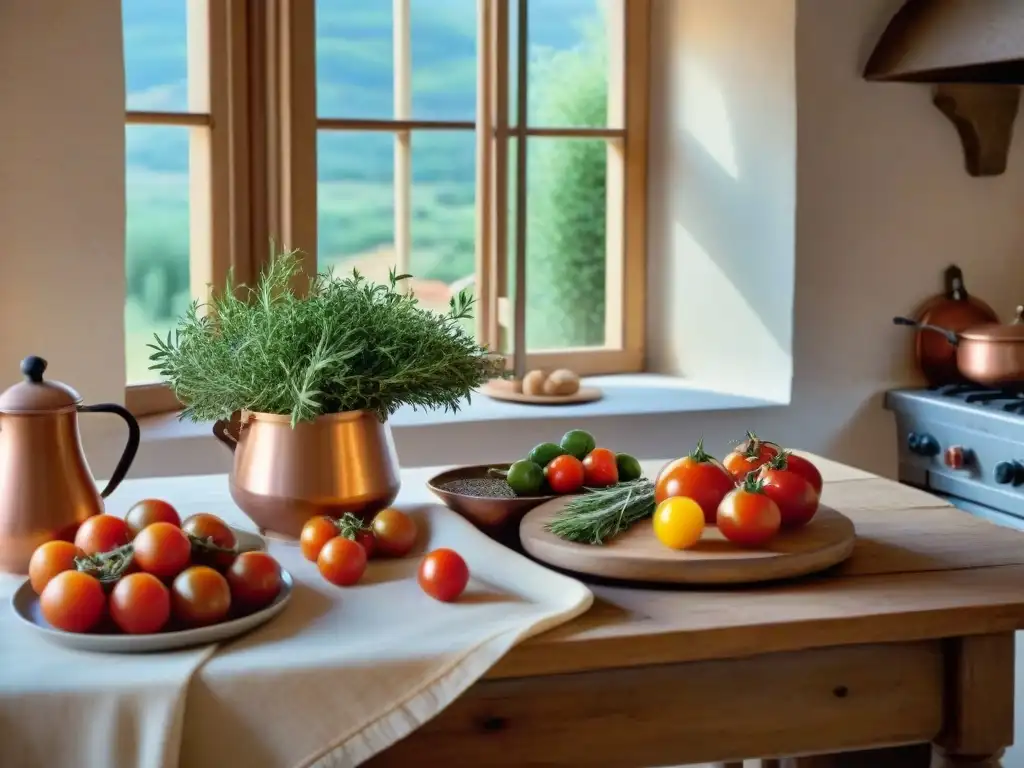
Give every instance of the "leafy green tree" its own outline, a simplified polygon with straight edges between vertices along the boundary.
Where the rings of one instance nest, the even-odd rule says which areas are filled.
[[[527,343],[533,349],[601,345],[604,341],[605,316],[606,143],[601,139],[531,139],[528,160]],[[605,127],[607,116],[607,52],[603,24],[593,24],[587,30],[579,47],[548,54],[530,64],[534,72],[530,122],[535,125],[565,127]]]

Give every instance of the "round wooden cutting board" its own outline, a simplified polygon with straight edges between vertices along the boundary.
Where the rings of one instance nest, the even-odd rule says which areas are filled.
[[[791,532],[782,532],[764,549],[742,549],[729,542],[712,526],[706,527],[701,541],[690,550],[677,551],[667,548],[656,539],[650,520],[645,520],[603,545],[579,544],[563,540],[544,529],[545,525],[567,503],[567,499],[556,499],[531,510],[520,523],[520,538],[525,550],[538,560],[564,570],[618,580],[704,585],[748,584],[802,576],[820,571],[844,561],[852,553],[856,538],[853,521],[823,504],[808,526]]]

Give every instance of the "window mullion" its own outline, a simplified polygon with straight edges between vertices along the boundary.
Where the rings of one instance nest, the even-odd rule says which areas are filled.
[[[517,11],[517,81],[516,158],[515,193],[516,211],[515,234],[514,287],[515,291],[513,316],[514,336],[514,374],[516,379],[521,380],[525,377],[527,365],[526,330],[526,293],[527,287],[526,248],[528,204],[527,197],[527,168],[528,146],[526,129],[528,125],[528,16],[529,0],[519,0]]]
[[[395,131],[394,144],[394,232],[396,267],[399,273],[409,273],[411,266],[411,193],[412,179],[411,130]],[[411,84],[412,76],[410,0],[393,0],[393,58],[394,80],[394,119],[411,120],[412,104]]]
[[[476,318],[477,339],[493,351],[499,350],[496,302],[492,295],[496,274],[496,255],[492,240],[494,212],[493,205],[493,157],[494,153],[493,122],[493,83],[494,73],[492,0],[478,0],[477,7],[478,32],[477,37],[476,182],[475,226]]]
[[[512,325],[508,321],[508,283],[507,279],[508,259],[509,179],[508,175],[509,129],[508,105],[509,101],[509,0],[495,0],[493,22],[494,65],[493,72],[494,157],[492,250],[495,268],[490,287],[491,293],[484,298],[489,304],[493,313],[494,338],[489,340],[494,351],[507,351],[507,329]]]

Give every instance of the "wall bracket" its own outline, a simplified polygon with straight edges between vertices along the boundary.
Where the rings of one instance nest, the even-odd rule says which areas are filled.
[[[1015,85],[972,83],[942,83],[933,88],[933,103],[955,126],[962,144],[967,172],[973,177],[996,176],[1005,172],[1022,89]]]

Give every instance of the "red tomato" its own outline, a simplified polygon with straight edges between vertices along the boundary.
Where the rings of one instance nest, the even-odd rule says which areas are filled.
[[[271,555],[261,551],[249,551],[238,555],[227,572],[226,576],[230,588],[233,603],[246,610],[258,610],[272,603],[280,592],[283,584],[280,565]]]
[[[222,574],[210,567],[200,565],[190,567],[183,571],[174,579],[171,589],[172,612],[175,617],[184,624],[194,627],[214,624],[226,618],[231,606],[231,592],[227,581]]]
[[[164,522],[180,527],[181,519],[174,507],[165,501],[154,499],[144,499],[133,505],[124,517],[133,537],[146,527],[157,522]]]
[[[131,532],[126,522],[121,518],[107,514],[99,514],[87,518],[81,525],[76,533],[74,543],[84,554],[89,555],[111,551],[129,542],[131,538]]]
[[[40,594],[52,578],[63,571],[76,570],[75,559],[84,555],[74,544],[66,541],[55,540],[47,542],[39,546],[33,553],[30,559],[28,573],[31,586],[36,593]]]
[[[418,582],[422,590],[428,595],[442,602],[450,602],[456,600],[466,588],[469,578],[469,569],[463,558],[452,549],[443,548],[432,551],[423,558],[418,571]]]
[[[171,602],[169,590],[157,577],[149,573],[135,573],[123,577],[114,587],[109,598],[110,615],[115,624],[126,634],[151,634],[160,631],[167,623],[171,614]]]
[[[743,485],[730,492],[722,501],[717,512],[717,525],[723,536],[730,541],[744,547],[756,547],[764,545],[775,536],[781,526],[781,514],[777,504],[764,493],[761,480],[749,474]]]
[[[618,482],[618,472],[617,461],[615,453],[605,448],[595,448],[583,459],[584,476],[585,474],[584,484],[589,487],[602,487],[614,485]]]
[[[141,570],[163,579],[169,579],[176,576],[190,565],[192,550],[191,540],[179,527],[167,522],[157,522],[148,526],[137,535],[133,542],[134,560]]]
[[[88,632],[96,627],[103,617],[106,607],[106,595],[99,580],[88,574],[73,570],[58,573],[47,584],[40,597],[40,605],[43,617],[52,626],[63,631],[81,633]]]
[[[789,471],[801,476],[811,485],[817,495],[820,497],[823,489],[823,479],[817,467],[809,460],[800,456],[790,453],[787,458]]]
[[[788,452],[783,452],[774,458],[760,470],[759,477],[763,482],[763,493],[775,502],[781,514],[781,527],[786,528],[794,528],[803,526],[811,520],[817,511],[819,504],[819,497],[810,483],[803,477],[788,469]]]
[[[224,521],[214,515],[206,513],[197,513],[185,519],[180,527],[191,537],[214,547],[232,551],[228,552],[204,550],[201,544],[193,546],[193,553],[196,561],[221,569],[226,569],[233,561],[235,556],[234,549],[237,543],[233,532]]]
[[[759,468],[780,452],[779,447],[773,443],[763,441],[752,432],[748,431],[745,440],[741,443],[723,459],[723,465],[732,476],[737,483],[742,483],[747,474]]]
[[[583,486],[585,481],[585,469],[583,463],[573,456],[567,454],[556,457],[545,467],[544,471],[548,485],[555,494],[570,494],[578,492]]]
[[[735,488],[735,483],[731,475],[715,459],[705,452],[701,440],[688,456],[675,460],[662,469],[657,478],[655,486],[655,501],[659,504],[667,498],[682,496],[690,498],[697,502],[703,511],[707,525],[714,525],[718,507],[724,497]]]
[[[300,548],[303,555],[309,561],[316,562],[322,548],[329,541],[339,535],[339,529],[335,520],[327,516],[316,516],[306,522],[300,534]]]
[[[411,551],[415,543],[417,535],[416,524],[413,519],[401,511],[389,508],[377,513],[372,522],[371,527],[376,540],[377,549],[383,555],[389,557],[403,557]]]
[[[359,544],[352,540],[342,536],[337,536],[326,543],[321,551],[317,560],[317,566],[322,576],[329,582],[338,586],[351,586],[358,582],[365,571],[367,563],[366,550]]]
[[[377,540],[374,534],[371,530],[360,530],[355,536],[354,540],[364,548],[368,559],[372,559],[376,552],[377,544]]]

